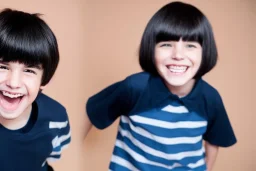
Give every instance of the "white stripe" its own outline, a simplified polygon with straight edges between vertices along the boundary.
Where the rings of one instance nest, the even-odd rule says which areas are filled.
[[[147,159],[143,156],[137,153],[131,149],[124,143],[118,140],[117,140],[115,145],[120,148],[124,150],[138,162],[140,162],[146,164],[162,167],[168,169],[172,169],[176,167],[180,167],[181,165],[179,163],[175,163],[171,166],[170,166],[160,163],[152,161],[151,161]]]
[[[54,162],[59,160],[61,158],[49,157],[45,160],[47,160],[47,162]]]
[[[123,116],[121,116],[121,120],[123,123],[127,123],[129,124],[131,129],[138,134],[140,134],[140,135],[155,141],[161,144],[171,145],[178,144],[194,144],[202,140],[202,136],[192,137],[183,137],[171,138],[167,138],[159,136],[152,134],[145,130],[139,127],[137,127],[133,126],[133,125],[127,117]]]
[[[184,106],[180,106],[176,107],[176,106],[169,105],[165,107],[161,110],[164,111],[176,114],[187,113],[189,113],[188,109]]]
[[[61,147],[60,151],[54,151],[49,155],[61,155],[62,151],[68,147],[70,145],[68,144],[62,146]]]
[[[57,157],[50,156],[52,157],[48,157],[46,160],[46,161],[43,162],[42,167],[47,163],[45,162],[54,162],[60,160],[60,155],[57,159]]]
[[[139,123],[145,124],[162,128],[172,129],[185,128],[197,128],[204,127],[208,124],[207,123],[206,121],[188,121],[172,122],[162,121],[154,119],[144,117],[136,115],[134,115],[130,117],[132,121]]]
[[[46,164],[46,160],[45,160],[42,165],[41,167],[42,167]]]
[[[53,152],[49,155],[59,155],[59,158],[52,156],[48,157],[44,163],[43,162],[42,167],[45,165],[46,161],[49,162],[54,162],[60,159],[61,151],[67,148],[69,144],[67,144],[63,146],[62,147],[60,152]]]
[[[135,138],[134,138],[130,132],[124,130],[119,127],[119,132],[120,132],[122,136],[126,137],[131,140],[132,143],[140,149],[147,153],[152,155],[155,156],[163,158],[167,160],[180,160],[184,158],[189,157],[202,156],[204,153],[204,148],[203,146],[200,150],[192,151],[182,152],[174,154],[171,154],[165,153],[161,151],[156,150],[142,143]]]
[[[68,121],[62,122],[54,122],[50,121],[49,124],[49,128],[52,129],[56,128],[59,129],[65,128],[68,124]]]
[[[149,160],[143,156],[139,154],[131,149],[123,142],[119,140],[117,140],[115,145],[120,148],[127,152],[130,156],[131,156],[138,162],[151,165],[158,166],[163,168],[170,169],[170,170],[176,168],[176,167],[180,167],[183,166],[179,163],[175,163],[171,166],[170,166],[160,163]],[[204,159],[202,159],[195,163],[191,163],[187,165],[191,168],[195,168],[200,166],[204,164],[205,164],[205,163]]]
[[[70,132],[66,135],[62,135],[61,137],[56,136],[52,141],[53,148],[55,148],[61,145],[61,143],[70,138],[71,136],[71,132],[69,131]]]
[[[188,168],[189,167],[193,169],[196,168],[205,164],[205,160],[203,159],[200,160],[195,163],[192,163],[188,164]]]
[[[55,148],[59,145],[57,144],[61,145],[61,143],[71,137],[71,132],[69,131],[70,132],[66,135],[64,135],[59,138],[58,137],[57,135],[52,141],[53,148]],[[61,151],[55,152],[54,151],[49,155],[60,155],[62,151],[63,150],[67,148],[69,144],[66,144],[62,146],[60,150]],[[46,161],[51,162],[53,162],[58,160],[61,158],[56,158],[52,156],[50,157],[49,157],[46,159],[47,160],[43,162],[42,167],[45,165]]]
[[[140,171],[128,161],[118,156],[114,155],[112,155],[111,162],[112,162],[127,168],[130,170],[135,171]]]

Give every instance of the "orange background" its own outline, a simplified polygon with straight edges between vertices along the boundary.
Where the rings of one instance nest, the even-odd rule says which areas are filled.
[[[43,19],[50,25],[58,40],[61,58],[60,64],[54,78],[44,92],[62,103],[66,107],[69,114],[72,130],[72,142],[69,148],[64,152],[61,160],[52,164],[57,171],[107,171],[115,139],[118,121],[110,127],[102,131],[92,128],[84,142],[85,129],[88,122],[85,118],[85,103],[87,98],[110,84],[120,80],[133,73],[141,71],[138,62],[137,52],[142,34],[147,23],[153,14],[161,7],[171,1],[163,0],[131,0],[127,1],[109,0],[26,0],[0,0],[0,8],[10,8],[44,14]],[[217,67],[204,77],[208,82],[218,89],[221,94],[238,140],[235,146],[220,150],[215,166],[213,171],[251,171],[256,170],[256,149],[254,144],[256,140],[255,114],[254,109],[256,93],[256,73],[254,69],[256,62],[255,52],[256,28],[256,0],[226,0],[222,1],[216,0],[207,1],[201,0],[185,0],[204,12],[212,24],[219,52],[219,59]]]

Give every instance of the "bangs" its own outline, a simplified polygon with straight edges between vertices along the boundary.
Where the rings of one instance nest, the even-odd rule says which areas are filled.
[[[156,30],[156,43],[158,43],[162,41],[180,41],[178,40],[182,38],[182,40],[187,41],[193,41],[197,42],[202,46],[203,39],[204,35],[203,30],[201,26],[201,21],[195,20],[196,19],[193,20],[189,18],[184,19],[186,20],[168,19],[166,19],[167,21],[162,22]]]
[[[46,44],[47,40],[43,40],[43,36],[37,33],[38,31],[36,32],[32,30],[27,31],[24,27],[23,29],[18,32],[10,30],[9,34],[5,34],[4,40],[3,42],[3,37],[0,36],[0,59],[5,62],[17,62],[22,63],[26,65],[32,66],[43,65],[46,63],[46,58],[50,55],[48,51],[49,51]]]
[[[155,23],[155,33],[156,43],[158,43],[162,41],[171,41],[169,40],[177,41],[181,38],[185,41],[195,41],[202,45],[202,43],[204,36],[204,32],[205,28],[203,28],[205,25],[207,20],[200,10],[194,7],[193,6],[182,3],[177,2],[175,3],[171,3],[165,6],[161,9],[158,12],[153,18],[153,23]]]
[[[21,15],[17,15],[13,14],[9,16],[9,20],[5,20],[1,18],[2,22],[0,24],[0,59],[4,62],[17,62],[22,63],[26,65],[33,66],[42,65],[43,68],[46,63],[46,59],[50,56],[49,48],[49,44],[47,40],[43,34],[43,29],[37,21],[33,18],[24,13]]]

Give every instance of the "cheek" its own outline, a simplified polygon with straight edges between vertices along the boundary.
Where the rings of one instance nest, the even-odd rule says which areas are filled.
[[[202,58],[202,54],[200,53],[193,53],[195,54],[190,54],[190,59],[194,66],[200,66],[201,64]]]
[[[155,53],[155,59],[156,65],[158,65],[165,64],[168,59],[170,59],[170,53],[172,52],[165,50],[156,50]]]
[[[6,79],[7,75],[7,73],[5,72],[0,72],[0,82],[4,81]]]
[[[38,91],[39,87],[40,89],[41,80],[36,77],[26,77],[25,79],[24,77],[24,82],[28,90],[28,91],[33,92]]]

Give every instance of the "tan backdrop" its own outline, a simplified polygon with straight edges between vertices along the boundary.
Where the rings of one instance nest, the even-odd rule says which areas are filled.
[[[103,171],[107,170],[115,139],[118,121],[110,127],[102,131],[93,128],[83,143],[86,125],[84,105],[88,97],[110,84],[140,70],[137,58],[137,53],[140,39],[147,22],[158,9],[170,1],[164,0],[132,0],[128,1],[108,0],[25,0],[0,0],[0,8],[11,8],[44,14],[43,18],[48,23],[55,33],[58,39],[61,57],[61,61],[55,76],[49,86],[44,92],[62,103],[68,109],[72,130],[72,142],[69,148],[64,151],[62,160],[53,164],[56,171]],[[252,54],[255,50],[256,0],[227,0],[223,1],[215,0],[208,1],[200,0],[186,0],[201,9],[209,18],[214,30],[219,52],[219,62],[217,67],[204,78],[217,88],[221,94],[239,142],[231,148],[221,149],[215,166],[214,171],[251,171],[256,170],[256,149],[254,144],[256,134],[253,105],[255,105],[256,87],[256,79],[254,67],[256,63],[256,57]]]
[[[0,9],[9,8],[26,11],[28,12],[45,14],[41,17],[47,22],[54,32],[58,40],[60,53],[60,63],[56,73],[53,79],[43,92],[61,102],[66,108],[69,115],[72,134],[72,142],[68,149],[64,151],[61,161],[58,161],[53,164],[56,171],[81,171],[86,169],[81,165],[84,161],[82,154],[84,134],[85,116],[84,105],[86,97],[86,90],[85,83],[88,83],[87,78],[84,77],[85,70],[84,69],[86,61],[84,57],[89,56],[84,52],[86,42],[85,35],[85,16],[84,12],[86,8],[86,3],[78,0],[4,0],[0,0]]]
[[[186,0],[202,10],[208,17],[213,27],[219,52],[219,60],[216,68],[204,77],[204,78],[217,88],[221,94],[223,99],[238,140],[237,144],[231,148],[221,149],[215,166],[213,171],[252,171],[256,170],[256,150],[255,145],[256,136],[254,123],[255,115],[253,108],[255,104],[255,93],[256,73],[253,67],[256,65],[256,57],[252,54],[255,50],[256,8],[256,1],[252,0],[224,0],[226,1],[214,0],[209,1],[201,0]],[[134,0],[130,1],[108,0],[92,0],[87,2],[86,29],[86,41],[88,44],[86,51],[86,66],[85,70],[87,87],[86,92],[87,97],[95,93],[110,84],[124,78],[128,75],[140,71],[140,69],[137,58],[137,53],[140,40],[143,31],[148,21],[155,12],[170,0]],[[92,129],[85,141],[84,146],[84,166],[85,170],[91,170],[100,171],[107,170],[115,139],[118,121],[114,125],[102,131]]]

